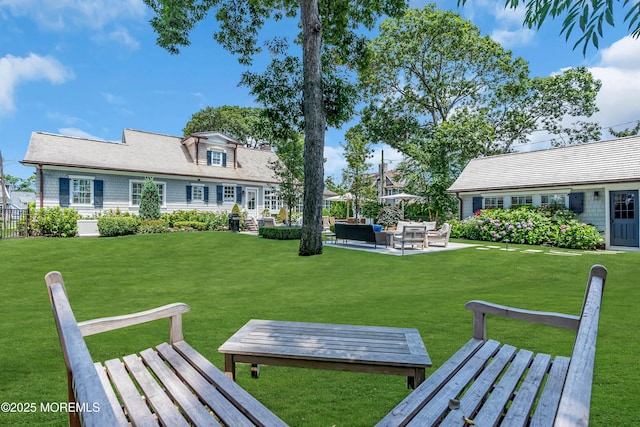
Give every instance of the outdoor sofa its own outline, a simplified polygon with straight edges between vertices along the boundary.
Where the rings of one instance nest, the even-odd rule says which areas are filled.
[[[335,226],[335,234],[336,242],[340,239],[346,243],[347,240],[352,240],[361,241],[373,244],[376,248],[378,244],[386,244],[386,234],[381,231],[375,231],[374,226],[370,224],[358,224],[336,223]]]

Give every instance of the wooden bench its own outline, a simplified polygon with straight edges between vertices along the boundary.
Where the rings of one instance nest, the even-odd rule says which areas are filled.
[[[542,426],[588,426],[599,314],[607,270],[596,264],[591,270],[580,316],[524,310],[478,301],[471,301],[464,306],[473,312],[474,337],[431,375],[380,422],[377,426],[397,426],[414,425],[418,426],[441,425],[514,426],[519,425]],[[577,331],[571,358],[537,353],[520,349],[486,338],[486,314],[528,321]]]
[[[188,305],[181,303],[172,304],[146,311],[128,315],[77,322],[72,311],[60,272],[51,272],[45,277],[67,371],[68,385],[70,426],[89,426],[168,425],[286,426],[286,424],[185,342],[182,333],[182,314],[190,310]],[[109,360],[103,363],[94,363],[84,340],[86,336],[147,322],[170,317],[170,341],[122,358]]]

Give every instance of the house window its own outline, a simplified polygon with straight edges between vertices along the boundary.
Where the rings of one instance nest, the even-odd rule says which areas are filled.
[[[485,197],[484,200],[484,208],[486,209],[497,208],[502,209],[504,206],[504,201],[503,197]]]
[[[203,202],[204,200],[204,188],[205,187],[197,185],[199,186],[194,185],[192,188],[192,200],[194,201],[198,201]]]
[[[222,153],[218,151],[211,151],[211,163],[214,165],[221,165],[222,163]]]
[[[92,202],[92,179],[77,179],[71,179],[72,203],[74,205],[90,205]]]
[[[542,195],[541,198],[541,204],[543,205],[556,206],[566,206],[566,195],[554,194],[552,195]]]
[[[273,190],[264,190],[264,201],[265,209],[270,209],[268,210],[274,211],[280,209],[283,205],[282,201],[281,201],[277,192]]]
[[[212,165],[226,167],[226,153],[223,151],[214,149],[207,151],[207,164]]]
[[[130,183],[130,206],[139,206],[144,185],[144,181],[132,180]],[[165,183],[161,182],[154,181],[158,189],[161,206],[165,206]]]
[[[512,196],[511,199],[511,206],[532,206],[533,204],[532,196],[531,195],[528,195],[524,196]]]
[[[236,200],[236,187],[234,186],[224,186],[223,193],[223,200],[226,202],[235,202]]]

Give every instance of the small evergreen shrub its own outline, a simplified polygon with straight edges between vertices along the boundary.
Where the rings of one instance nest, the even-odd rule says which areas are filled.
[[[158,188],[152,178],[146,178],[142,189],[139,210],[139,215],[142,220],[155,220],[160,218],[160,200]]]
[[[285,208],[283,206],[279,211],[276,217],[277,220],[282,223],[286,222],[287,218],[287,213]]]
[[[161,219],[155,220],[143,220],[140,222],[140,226],[137,233],[144,234],[151,234],[166,233],[170,231],[168,224],[165,220]]]
[[[140,220],[134,216],[129,215],[125,216],[103,216],[98,219],[98,229],[101,236],[106,237],[111,237],[135,234],[138,232],[140,225]]]
[[[299,240],[301,237],[302,228],[298,227],[259,227],[259,235],[263,237],[263,238],[279,240]]]

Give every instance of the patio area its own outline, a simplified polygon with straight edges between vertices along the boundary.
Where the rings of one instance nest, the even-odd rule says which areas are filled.
[[[388,255],[403,256],[403,251],[399,248],[394,248],[390,246],[379,245],[375,246],[371,244],[353,240],[347,240],[345,244],[343,240],[339,239],[336,241],[327,241],[324,243],[325,247],[335,247],[345,249],[355,250]],[[446,247],[438,246],[431,246],[423,249],[421,248],[405,248],[404,255],[412,255],[428,253],[448,251],[478,246],[477,244],[473,244],[450,242]]]

